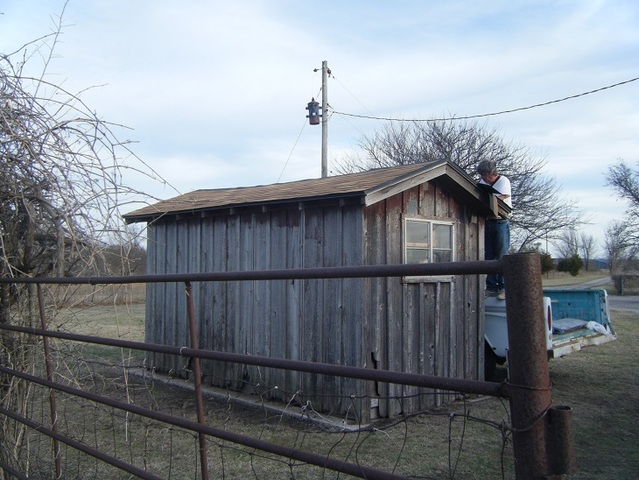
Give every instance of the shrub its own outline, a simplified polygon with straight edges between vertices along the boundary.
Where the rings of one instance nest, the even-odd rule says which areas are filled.
[[[578,276],[579,272],[583,266],[583,260],[576,254],[571,257],[562,259],[558,263],[557,270],[561,272],[569,272],[573,276]]]
[[[541,256],[541,270],[542,274],[544,274],[549,272],[555,269],[555,265],[551,255],[548,253],[542,253]]]

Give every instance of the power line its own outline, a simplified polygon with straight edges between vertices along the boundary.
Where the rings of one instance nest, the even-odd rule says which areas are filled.
[[[382,117],[341,112],[337,111],[333,111],[334,114],[365,119],[404,122],[428,122],[443,121],[464,120],[489,117],[522,111],[554,104],[600,92],[605,90],[610,89],[637,81],[639,76],[631,79],[578,94],[573,95],[558,99],[523,107],[491,113],[453,117],[429,119],[404,119],[388,117]]]
[[[334,75],[331,75],[333,79],[334,80],[353,98],[371,115],[373,115],[371,111],[344,85],[340,82],[338,78],[333,74]]]
[[[279,176],[278,177],[276,183],[279,183],[282,177],[293,154],[301,136],[305,128],[307,123],[304,119],[303,125],[294,143],[292,148]]]

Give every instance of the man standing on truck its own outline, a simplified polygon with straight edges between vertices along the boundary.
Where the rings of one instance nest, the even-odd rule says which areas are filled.
[[[510,239],[509,222],[507,218],[501,218],[490,218],[486,220],[485,231],[485,260],[492,260],[498,259],[507,254],[510,246]],[[505,202],[508,206],[512,208],[511,192],[511,184],[508,178],[498,173],[496,163],[490,160],[483,160],[478,165],[476,170],[480,177],[479,183],[492,187],[495,191],[493,195]],[[505,291],[504,276],[501,274],[488,274],[486,280],[486,296],[496,296],[501,300],[505,300]]]

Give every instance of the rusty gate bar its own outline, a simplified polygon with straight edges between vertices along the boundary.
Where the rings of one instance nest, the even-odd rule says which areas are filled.
[[[54,376],[53,365],[48,336],[42,336],[46,370],[48,381],[55,382]],[[57,433],[58,422],[57,421],[58,417],[55,390],[49,389],[49,397],[51,421],[51,430],[55,433]],[[53,436],[53,447],[55,471],[55,480],[62,478],[62,474],[60,454],[60,447],[57,437]],[[37,296],[39,308],[39,312],[42,329],[47,330],[47,325],[43,295],[41,284],[37,284]]]
[[[547,455],[545,441],[545,417],[551,405],[551,388],[546,347],[542,284],[541,283],[541,263],[538,255],[526,254],[516,254],[503,257],[503,268],[506,287],[506,311],[509,346],[508,356],[510,380],[510,398],[516,480],[545,479],[548,473]]]
[[[40,284],[86,284],[95,285],[112,284],[185,282],[186,286],[189,321],[196,325],[191,286],[192,281],[221,281],[390,277],[452,274],[467,275],[503,272],[507,282],[506,303],[509,344],[509,379],[503,383],[496,383],[301,361],[198,349],[197,327],[191,329],[191,347],[162,345],[74,334],[47,330],[41,301],[41,329],[1,324],[0,329],[62,339],[149,351],[193,358],[194,370],[200,359],[206,359],[328,375],[509,398],[510,402],[516,479],[521,480],[547,478],[575,471],[572,443],[572,419],[569,407],[558,407],[552,405],[546,348],[540,261],[539,254],[515,254],[505,256],[501,260],[428,264],[405,264],[229,272],[211,272],[110,277],[42,278],[0,278],[0,284],[38,284],[39,301],[41,296]],[[56,383],[52,371],[47,370],[47,380],[0,366],[0,371],[35,382],[52,390],[62,391],[197,432],[341,472],[366,478],[401,478],[371,468],[323,457],[310,452],[299,451],[253,438],[214,428],[200,422],[200,412],[197,422],[177,418]],[[59,433],[40,425],[33,428],[66,442]],[[52,404],[52,427],[56,426],[55,400]],[[554,409],[561,414],[551,423]],[[202,472],[208,471],[201,455]],[[202,374],[194,371],[196,382]]]
[[[26,476],[19,472],[9,465],[5,463],[0,460],[0,469],[4,470],[6,472],[10,475],[13,475],[16,479],[21,480],[29,480],[29,477]]]
[[[83,443],[61,434],[16,413],[6,409],[0,406],[0,413],[17,421],[35,430],[39,433],[49,436],[66,444],[95,458],[138,477],[147,480],[162,480],[162,478],[118,459],[110,456]],[[60,390],[59,385],[53,382],[47,382],[54,388]],[[0,369],[8,370],[1,366]],[[32,379],[36,383],[41,383]]]
[[[487,261],[447,262],[424,264],[394,264],[370,265],[347,267],[327,267],[224,272],[212,272],[164,274],[100,277],[42,277],[38,278],[30,277],[0,278],[0,284],[18,283],[31,284],[39,283],[48,284],[84,284],[97,285],[106,284],[161,283],[212,281],[273,280],[298,279],[357,278],[444,275],[467,275],[493,273],[500,273],[502,269],[501,259]]]
[[[194,378],[194,387],[196,398],[197,422],[204,426],[206,423],[202,390],[202,382],[199,352],[192,358]],[[185,289],[187,304],[187,311],[192,348],[197,352],[199,351],[199,340],[196,322],[192,286],[190,282],[185,282]],[[200,461],[202,480],[208,480],[208,464],[206,434],[199,432],[199,445]]]
[[[75,341],[105,345],[189,357],[198,356],[203,359],[237,363],[305,372],[354,378],[382,382],[462,392],[474,394],[495,396],[505,398],[509,397],[510,386],[506,383],[501,383],[433,376],[420,374],[386,370],[328,364],[225,352],[206,350],[195,350],[191,348],[90,336],[11,325],[0,324],[0,330],[7,330],[38,335],[47,335],[51,337]]]
[[[197,423],[193,421],[151,410],[110,398],[88,392],[58,383],[54,383],[36,376],[16,371],[0,365],[0,371],[46,387],[52,388],[73,395],[172,425],[213,436],[217,438],[275,454],[284,457],[304,462],[362,478],[374,480],[405,480],[405,477],[357,464],[350,463],[303,450],[295,450],[290,447],[271,443],[260,439]],[[6,414],[19,421],[20,416],[9,412],[0,406],[0,414]],[[46,428],[28,419],[24,419],[32,424],[32,428],[39,429]],[[95,451],[90,447],[80,444],[86,449],[104,456],[101,452]],[[47,435],[54,433],[47,428]],[[62,440],[63,435],[56,435]]]

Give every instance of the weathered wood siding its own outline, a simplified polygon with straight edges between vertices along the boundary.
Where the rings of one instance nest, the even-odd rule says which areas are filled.
[[[367,290],[372,294],[365,317],[364,334],[373,368],[473,379],[480,379],[483,349],[483,337],[479,338],[479,332],[483,332],[483,319],[479,312],[480,277],[475,276],[450,276],[419,279],[406,278],[370,279]],[[364,214],[365,262],[373,264],[403,262],[403,226],[405,217],[454,222],[455,261],[477,260],[480,245],[479,236],[483,223],[434,181],[411,189],[366,208]],[[437,405],[446,400],[446,396],[427,390],[390,384],[370,385],[370,394],[379,397],[379,415],[389,416],[416,411]],[[406,396],[402,404],[387,398]]]
[[[362,366],[366,360],[362,357],[363,281],[354,279],[340,280],[317,280],[206,282],[193,284],[198,319],[199,347],[208,349],[354,366]],[[362,265],[362,212],[360,206],[326,207],[252,211],[226,216],[206,216],[183,219],[168,218],[149,226],[148,274],[214,271],[230,271]],[[213,385],[258,393],[266,386],[279,388],[266,394],[288,401],[297,390],[303,390],[305,398],[314,393],[313,406],[319,410],[346,411],[349,405],[341,405],[340,395],[346,398],[365,390],[364,383],[321,375],[312,376],[291,372],[215,362],[202,362],[205,381]],[[149,284],[147,299],[146,339],[150,342],[172,345],[189,345],[184,285],[169,284]],[[152,358],[153,366],[159,370],[186,376],[186,360],[156,353]]]
[[[225,282],[193,283],[201,348],[274,357],[474,379],[480,378],[483,353],[480,277],[461,276],[417,281],[413,279],[347,279]],[[478,260],[483,222],[434,181],[409,189],[366,208],[358,204],[298,205],[292,208],[241,210],[224,215],[168,216],[149,226],[148,253],[148,274],[187,272],[256,270],[403,263],[403,218],[410,217],[454,222],[455,260]],[[428,408],[446,401],[446,395],[413,388],[246,366],[204,361],[203,368],[206,383],[289,401],[297,390],[301,390],[305,399],[311,397],[314,409],[342,414],[352,408],[351,398],[363,396],[356,406],[361,421],[367,421],[370,415],[392,416]],[[146,339],[150,342],[172,345],[189,345],[184,285],[150,284],[147,289]],[[155,353],[149,360],[155,368],[185,376],[186,359]],[[379,412],[371,411],[368,395],[379,398]],[[401,403],[387,398],[413,395]]]

